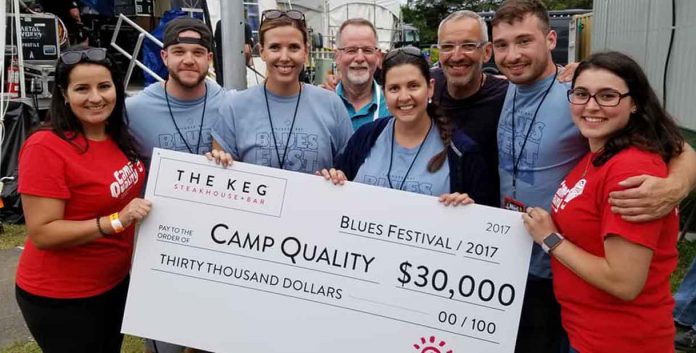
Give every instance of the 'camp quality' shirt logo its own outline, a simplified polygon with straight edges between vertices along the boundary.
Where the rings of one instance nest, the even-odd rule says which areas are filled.
[[[569,189],[566,184],[566,181],[564,180],[554,196],[552,202],[552,208],[556,211],[564,209],[572,200],[576,198],[582,194],[586,185],[586,179],[582,178],[575,185],[572,189]]]
[[[111,197],[118,199],[123,195],[127,194],[131,187],[137,183],[139,179],[139,173],[142,173],[144,169],[142,164],[139,160],[134,166],[132,162],[129,162],[120,169],[114,172],[113,175],[115,180],[110,185]]]

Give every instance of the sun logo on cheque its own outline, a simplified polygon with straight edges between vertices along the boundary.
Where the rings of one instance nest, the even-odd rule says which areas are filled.
[[[441,340],[436,343],[437,340],[435,336],[430,336],[429,339],[422,337],[420,339],[420,343],[412,344],[415,350],[421,353],[453,353],[453,350],[445,348],[446,342]]]

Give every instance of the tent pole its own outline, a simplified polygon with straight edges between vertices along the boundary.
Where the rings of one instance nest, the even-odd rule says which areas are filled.
[[[222,43],[224,87],[227,89],[234,89],[241,90],[247,88],[246,75],[246,65],[243,51],[244,43],[244,26],[245,22],[244,15],[244,5],[242,1],[226,1],[224,0],[220,2],[221,8],[221,21]]]

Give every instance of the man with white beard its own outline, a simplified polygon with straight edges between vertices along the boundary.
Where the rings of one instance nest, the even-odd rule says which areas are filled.
[[[382,117],[390,116],[381,88],[374,79],[373,76],[382,59],[382,53],[377,45],[377,33],[375,27],[370,21],[360,18],[352,18],[342,23],[337,34],[335,61],[341,76],[341,80],[335,88],[336,92],[342,100],[349,114],[354,130],[364,124]],[[326,82],[325,88],[330,88],[333,82]]]

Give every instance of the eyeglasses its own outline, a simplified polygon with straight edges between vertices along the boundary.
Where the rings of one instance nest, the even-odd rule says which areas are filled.
[[[359,52],[362,51],[363,55],[367,56],[371,56],[376,54],[379,50],[379,48],[373,47],[345,47],[341,48],[337,48],[337,49],[345,54],[350,56],[354,56],[358,55]]]
[[[403,47],[389,51],[385,57],[383,63],[385,64],[399,55],[403,53],[403,54],[421,58],[424,58],[420,50],[413,46],[407,46]]]
[[[599,91],[594,94],[590,94],[586,89],[572,89],[567,91],[568,100],[571,104],[580,105],[587,104],[591,98],[594,98],[598,105],[604,107],[613,107],[618,106],[624,97],[630,96],[630,91],[623,94],[615,90],[609,89]]]
[[[306,27],[305,19],[305,15],[301,11],[295,10],[291,10],[285,11],[273,9],[271,10],[266,10],[262,12],[261,23],[265,20],[270,20],[277,19],[283,17],[287,17],[293,20],[300,21]]]
[[[437,45],[441,53],[454,53],[458,47],[465,53],[472,53],[478,49],[485,45],[486,42],[466,42],[462,43],[441,43]]]
[[[70,65],[76,64],[80,62],[84,59],[91,61],[101,61],[106,59],[106,48],[89,48],[82,50],[65,52],[61,54],[60,59],[63,64]]]

